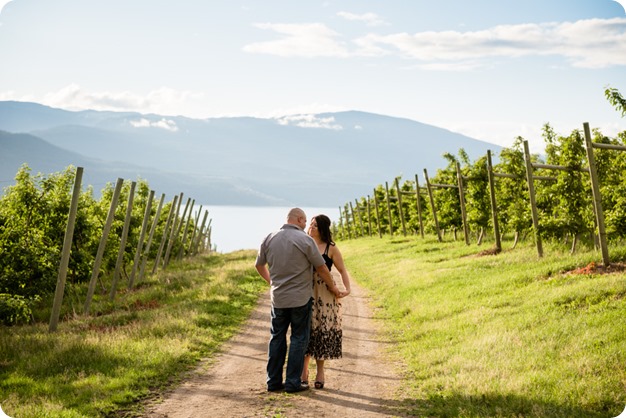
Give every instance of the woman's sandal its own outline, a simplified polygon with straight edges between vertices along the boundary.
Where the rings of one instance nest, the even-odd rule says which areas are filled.
[[[323,389],[324,385],[324,382],[320,381],[315,381],[314,386],[317,389]]]

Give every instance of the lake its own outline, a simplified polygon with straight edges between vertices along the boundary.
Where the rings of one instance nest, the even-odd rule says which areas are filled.
[[[205,210],[209,210],[208,219],[212,219],[211,225],[212,229],[211,238],[212,243],[218,252],[226,253],[242,249],[252,249],[257,250],[264,238],[270,233],[279,229],[286,221],[286,216],[291,207],[265,207],[243,206],[203,206],[199,222],[201,222]],[[338,222],[339,216],[339,207],[332,208],[316,207],[302,207],[307,216],[307,224],[314,215],[325,214],[334,222]],[[194,218],[200,205],[195,205],[194,210]]]

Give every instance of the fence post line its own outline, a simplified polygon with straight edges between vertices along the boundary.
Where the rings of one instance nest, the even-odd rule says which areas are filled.
[[[399,182],[398,178],[396,176],[395,181],[395,185],[397,193],[398,205],[399,212],[400,216],[401,224],[403,232],[403,237],[407,235],[405,222],[402,204],[401,193]]]
[[[190,240],[188,250],[187,252],[189,256],[193,254],[193,252],[195,242],[195,238],[197,234],[196,231],[197,231],[199,227],[199,223],[200,215],[202,211],[203,205],[200,205],[195,218],[193,228],[191,232]]]
[[[211,225],[212,221],[212,217],[209,221],[207,228],[207,242],[209,254],[212,250],[212,244],[211,239],[212,227]]]
[[[355,199],[356,211],[356,216],[354,215],[354,211],[352,208],[352,204],[350,203],[351,210],[353,215],[353,217],[355,220],[355,225],[356,223],[357,218],[358,220],[360,231],[360,236],[365,236],[364,227],[364,225],[362,221],[359,204],[357,199]]]
[[[373,192],[375,207],[377,228],[378,232],[379,238],[382,238],[381,222],[380,217],[378,199],[376,193],[376,189],[374,189],[374,194]]]
[[[424,170],[425,180],[428,193],[435,226],[437,237],[439,242],[442,242],[442,237],[438,222],[433,193],[432,194],[432,190],[426,168]]]
[[[598,229],[598,233],[602,255],[604,266],[608,267],[610,263],[607,241],[607,236],[604,221],[603,209],[595,159],[592,140],[590,132],[589,123],[585,122],[583,125],[584,129],[586,146],[593,197],[595,203],[594,206]]]
[[[118,283],[123,264],[124,258],[126,251],[126,243],[128,235],[132,212],[136,182],[132,181],[131,183],[125,216],[125,221],[123,227],[117,259],[112,283],[109,298],[113,302],[117,288],[117,283]]]
[[[348,239],[352,239],[352,233],[350,225],[350,217],[347,209],[348,205],[346,203],[344,206],[344,213],[346,224],[346,229],[348,233]],[[356,236],[356,232],[355,230],[355,234]]]
[[[391,210],[390,197],[388,183],[387,181],[385,182],[386,200],[388,213],[389,223],[389,232],[391,237],[393,237],[393,222]]]
[[[339,218],[338,216],[339,225],[338,234],[339,232],[339,237],[342,241],[344,238],[344,233],[343,229],[344,229],[342,217],[342,213],[341,206],[338,206],[339,212]]]
[[[159,247],[152,271],[152,274],[155,274],[161,261],[161,257],[165,248],[166,241],[167,242],[171,224],[178,205],[179,200],[179,196],[175,195],[165,224]]]
[[[101,238],[97,252],[85,302],[84,309],[85,314],[89,314],[90,305],[95,289],[96,282],[98,277],[108,237],[115,215],[115,213],[121,190],[123,183],[123,179],[118,177],[112,198],[110,207]]]
[[[366,235],[365,231],[366,229],[364,221],[363,223],[363,218],[361,214],[361,208],[357,199],[355,199],[356,211],[359,222],[361,229],[362,233],[362,237]]]
[[[531,162],[531,158],[529,150],[528,141],[523,141],[524,149],[524,153],[527,177],[527,181],[529,192],[529,199],[531,207],[531,211],[536,241],[536,245],[539,257],[543,257],[543,253],[542,242],[540,234],[537,209],[536,205],[532,163]]]
[[[355,238],[357,238],[362,235],[362,231],[359,232],[357,228],[357,219],[354,212],[353,206],[351,202],[348,202],[350,209],[351,218],[354,226],[355,234]]]
[[[187,209],[192,199],[188,197],[184,211],[181,217],[179,217],[180,209],[182,203],[183,193],[181,193],[179,199],[177,208],[176,213],[173,220],[172,227],[166,251],[165,255],[163,259],[163,268],[167,267],[174,244],[178,239],[179,233],[186,214]]]
[[[138,281],[142,281],[145,273],[145,269],[151,248],[152,242],[154,235],[155,231],[159,221],[160,215],[164,202],[166,194],[162,193],[152,224],[149,235],[148,240],[145,247],[142,258]]]
[[[206,224],[206,219],[207,221],[209,211],[205,210],[202,222],[200,227],[197,232],[193,246],[192,254],[196,255],[198,253],[198,249],[200,241],[202,238],[203,231]]]
[[[193,199],[191,203],[183,229],[183,235],[181,241],[181,247],[177,256],[177,260],[181,260],[184,254],[184,250],[186,239],[188,232],[190,222],[191,222],[193,206],[195,205],[195,199]],[[185,215],[183,215],[184,219]]]
[[[422,239],[423,237],[424,239],[424,231],[422,214],[420,194],[420,190],[418,176],[419,175],[415,174],[416,196],[416,206],[418,214],[419,227]]]
[[[490,200],[491,204],[494,233],[496,247],[496,251],[500,252],[502,249],[501,239],[498,220],[498,215],[496,198],[495,191],[495,184],[493,170],[491,150],[487,150],[487,166],[488,178],[490,194]]]
[[[77,167],[76,170],[73,190],[68,217],[68,221],[64,238],[62,253],[59,268],[55,293],[52,310],[49,323],[49,332],[53,332],[57,330],[58,322],[63,299],[71,249],[80,195],[83,171],[83,167]]]
[[[372,231],[371,212],[371,202],[369,194],[367,197],[367,201],[366,202],[367,204],[366,209],[367,207],[368,221],[368,234],[370,238],[372,235]]]
[[[467,222],[467,214],[465,202],[465,198],[463,177],[461,172],[460,165],[457,160],[456,165],[457,182],[459,191],[460,206],[461,210],[463,228],[464,232],[465,241],[466,245],[470,245],[469,236],[469,230]]]
[[[129,280],[129,289],[133,288],[135,276],[137,273],[138,268],[141,261],[141,255],[142,253],[144,240],[149,221],[153,198],[154,198],[154,190],[151,190],[148,199],[144,213],[144,216],[136,250],[132,268]]]

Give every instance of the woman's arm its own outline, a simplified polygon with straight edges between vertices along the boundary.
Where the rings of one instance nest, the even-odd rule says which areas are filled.
[[[329,255],[333,261],[333,264],[336,268],[339,273],[340,273],[345,290],[341,292],[341,298],[349,295],[351,291],[350,276],[347,270],[341,253],[336,245],[330,247],[329,251]]]

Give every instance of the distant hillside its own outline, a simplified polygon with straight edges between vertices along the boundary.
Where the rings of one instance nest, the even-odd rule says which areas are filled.
[[[399,175],[411,180],[425,168],[432,172],[446,164],[441,155],[445,152],[457,153],[463,147],[472,159],[484,155],[488,149],[498,153],[500,147],[443,129],[410,120],[354,111],[269,119],[244,117],[200,119],[128,112],[66,111],[32,103],[0,102],[0,129],[8,132],[31,134],[20,152],[2,157],[2,180],[7,179],[7,172],[26,162],[36,171],[59,171],[69,164],[85,166],[85,176],[98,185],[114,181],[116,177],[145,178],[157,192],[176,193],[183,191],[204,204],[336,206],[358,197],[371,193],[372,188]],[[0,139],[0,153],[4,154],[10,146],[5,133]]]

